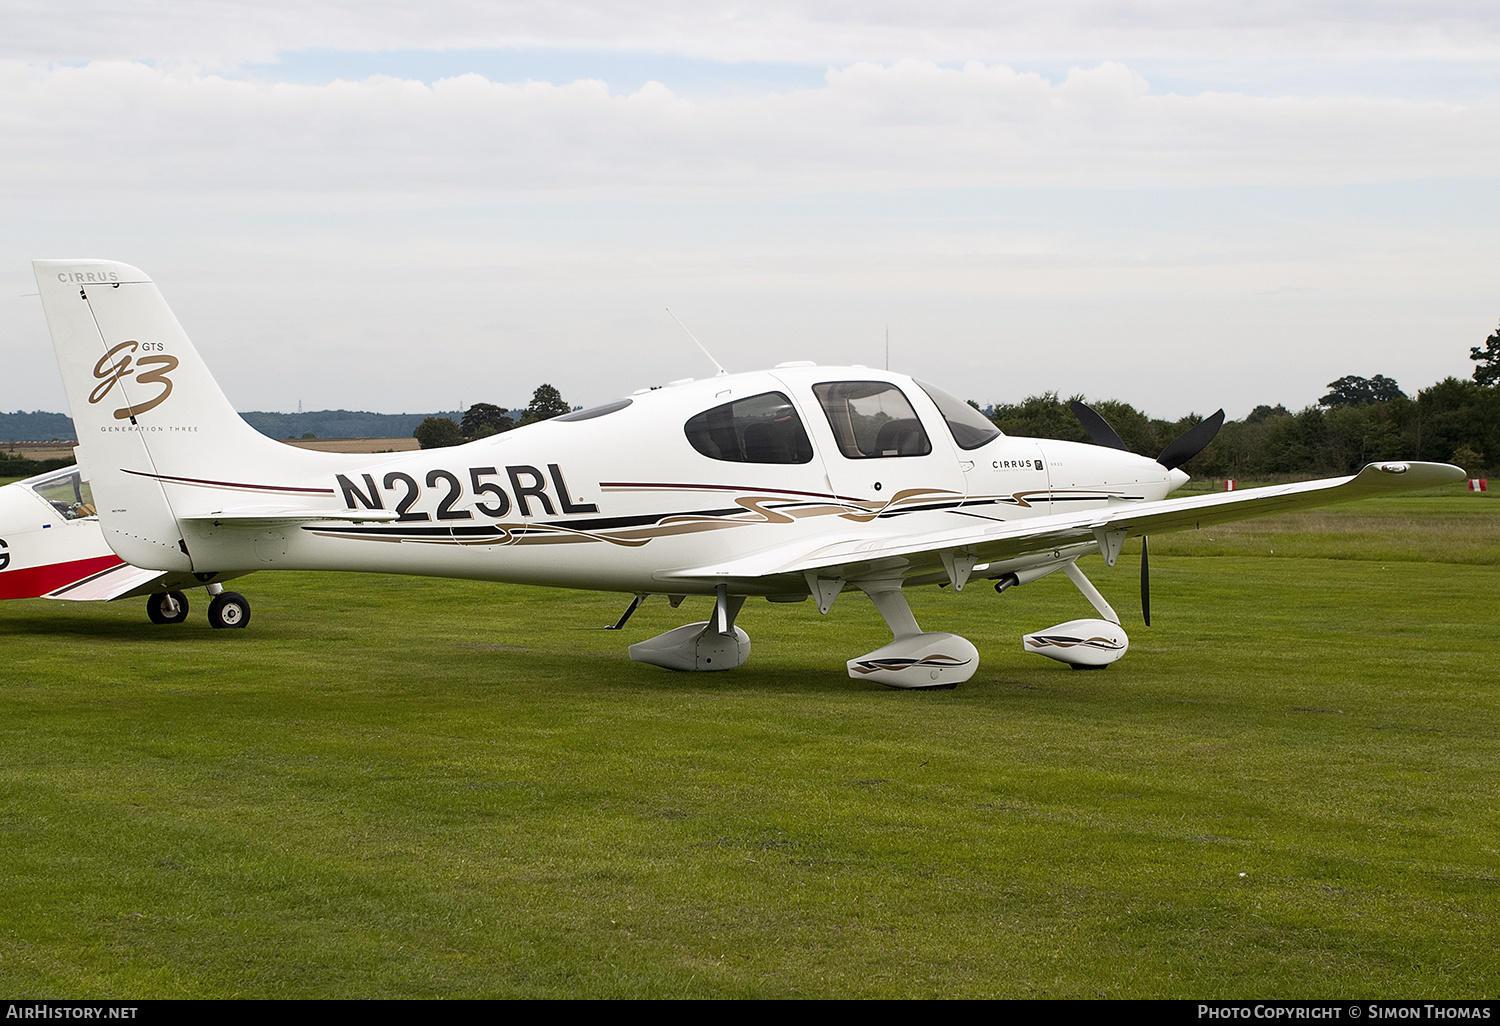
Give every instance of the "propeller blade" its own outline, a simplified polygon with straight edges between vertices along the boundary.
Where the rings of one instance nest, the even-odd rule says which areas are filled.
[[[1075,400],[1070,404],[1070,408],[1090,436],[1094,444],[1128,452],[1127,446],[1116,432],[1100,414],[1082,402]]]
[[[1141,574],[1141,603],[1144,622],[1148,628],[1151,624],[1148,551],[1148,539],[1143,534],[1142,541]]]
[[[1169,470],[1175,469],[1188,461],[1204,449],[1213,439],[1222,427],[1225,417],[1224,409],[1220,409],[1217,413],[1205,419],[1172,442],[1163,450],[1157,461]]]

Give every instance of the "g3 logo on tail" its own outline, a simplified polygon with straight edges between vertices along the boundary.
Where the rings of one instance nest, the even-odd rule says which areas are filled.
[[[0,570],[6,569],[9,565],[11,557],[4,540],[0,538]]]
[[[96,363],[93,374],[101,382],[90,395],[89,404],[96,404],[104,399],[121,378],[135,375],[140,384],[159,384],[163,388],[155,397],[146,402],[123,407],[114,411],[113,415],[116,420],[129,419],[152,409],[164,402],[172,392],[173,385],[167,375],[179,365],[179,358],[163,353],[142,357],[137,361],[130,355],[143,347],[146,351],[163,348],[161,343],[141,343],[132,339],[114,346]]]

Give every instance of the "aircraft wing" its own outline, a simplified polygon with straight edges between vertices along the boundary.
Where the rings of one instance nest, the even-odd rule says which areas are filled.
[[[873,536],[867,533],[833,541],[811,539],[715,565],[659,573],[660,580],[698,580],[753,579],[833,568],[856,569],[860,565],[901,558],[914,570],[940,569],[960,551],[972,562],[995,562],[1085,543],[1096,543],[1112,565],[1124,538],[1178,531],[1462,481],[1465,471],[1447,464],[1409,462],[1369,464],[1354,476],[1147,502],[1130,502],[1095,510],[1004,521],[975,517],[972,526],[950,528],[915,535],[894,529]]]

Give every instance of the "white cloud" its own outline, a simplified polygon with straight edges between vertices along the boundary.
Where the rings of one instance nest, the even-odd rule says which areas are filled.
[[[234,80],[185,68],[161,69],[134,62],[98,62],[79,68],[0,63],[0,176],[11,196],[233,196],[257,205],[355,204],[402,196],[425,203],[490,202],[538,196],[711,195],[970,187],[1100,187],[1309,182],[1351,182],[1490,174],[1500,170],[1500,101],[1463,105],[1402,100],[1266,98],[1226,94],[1157,97],[1135,73],[1115,62],[1072,71],[1060,84],[977,61],[956,69],[907,59],[889,66],[857,64],[828,73],[826,88],[784,94],[689,101],[654,83],[630,95],[615,95],[600,81],[497,83],[471,74],[427,84],[385,77],[312,86]]]
[[[1500,52],[1500,12],[1493,3],[1441,0],[1371,3],[1348,0],[1218,0],[1212,4],[1196,0],[964,0],[922,3],[839,0],[762,0],[754,4],[714,4],[693,0],[661,0],[648,4],[623,4],[606,0],[443,0],[418,5],[390,0],[303,3],[299,0],[164,0],[148,5],[76,0],[62,7],[44,0],[11,0],[4,9],[0,55],[29,60],[172,59],[214,66],[272,60],[278,52],[316,47],[356,50],[488,47],[585,47],[681,54],[720,60],[797,61],[842,64],[866,60],[888,63],[905,57],[947,61],[1012,59],[1019,55],[1091,59],[1166,56],[1253,58],[1360,54],[1373,57],[1492,56]]]
[[[894,362],[986,402],[1050,388],[1124,397],[1162,415],[1269,401],[1301,406],[1341,373],[1390,373],[1412,388],[1467,369],[1463,356],[1494,327],[1492,178],[1500,169],[1500,102],[1475,60],[1500,55],[1500,11],[1483,4],[1221,3],[762,3],[755,6],[471,3],[429,5],[160,2],[126,8],[83,0],[66,8],[19,0],[0,17],[0,338],[6,339],[0,408],[61,408],[61,392],[25,268],[30,256],[91,255],[129,260],[157,277],[235,401],[246,407],[345,406],[414,411],[476,400],[521,401],[541,379],[581,402],[706,369],[659,308],[674,307],[736,369],[785,359],[878,362],[884,325],[892,326]],[[654,74],[653,55],[794,62],[828,70],[820,88],[738,88],[707,96],[658,84],[624,90],[601,68],[516,83],[500,73],[296,84],[242,65],[305,49],[415,51],[425,47],[531,48],[573,53],[563,67],[591,69],[588,47],[626,54],[633,82]],[[802,73],[740,82],[808,80]],[[1171,88],[1147,85],[1165,67]],[[1245,83],[1205,92],[1202,81]]]

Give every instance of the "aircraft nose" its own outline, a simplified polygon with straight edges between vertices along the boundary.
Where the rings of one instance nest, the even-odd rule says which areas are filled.
[[[1179,488],[1192,478],[1190,475],[1178,468],[1174,468],[1169,471],[1168,477],[1170,484],[1169,491],[1174,491]]]

